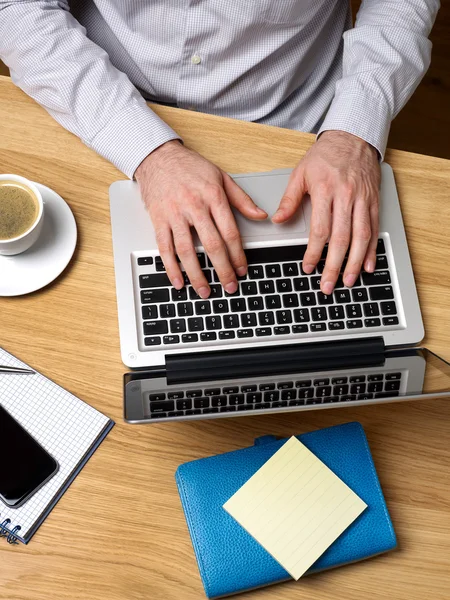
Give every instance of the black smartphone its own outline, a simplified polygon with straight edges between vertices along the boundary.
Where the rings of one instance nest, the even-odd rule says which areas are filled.
[[[59,467],[58,462],[8,413],[0,404],[0,500],[10,508],[17,508],[24,504],[28,499],[56,474]]]

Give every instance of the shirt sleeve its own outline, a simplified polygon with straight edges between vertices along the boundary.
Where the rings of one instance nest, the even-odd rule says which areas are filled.
[[[179,139],[178,135],[150,109],[126,75],[112,65],[106,52],[87,38],[86,31],[69,11],[68,0],[0,0],[0,57],[9,68],[13,82],[45,108],[62,126],[81,138],[83,142],[111,162],[131,179],[144,158],[160,145],[172,139]]]
[[[365,140],[377,149],[382,159],[385,152],[391,122],[410,98],[429,66],[432,45],[428,38],[440,5],[439,0],[363,0],[354,28],[344,33],[343,75],[336,85],[335,95],[317,135],[327,130],[339,130],[348,132]]]

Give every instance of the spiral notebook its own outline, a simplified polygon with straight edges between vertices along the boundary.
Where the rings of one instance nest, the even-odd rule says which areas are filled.
[[[22,375],[0,373],[0,404],[59,462],[59,471],[20,508],[12,509],[0,502],[0,537],[5,537],[8,542],[13,543],[18,540],[24,543],[28,542],[105,437],[114,424],[112,420],[39,373]],[[0,348],[0,364],[9,366],[31,368],[4,350]]]

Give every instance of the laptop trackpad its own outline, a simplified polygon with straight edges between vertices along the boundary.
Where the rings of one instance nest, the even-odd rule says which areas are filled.
[[[237,210],[233,210],[241,234],[244,239],[280,238],[302,238],[307,230],[303,207],[302,205],[297,212],[286,224],[273,224],[270,219],[276,211],[286,188],[290,173],[283,173],[266,173],[247,175],[239,175],[233,177],[238,185],[253,199],[255,203],[269,214],[269,218],[263,221],[252,221],[244,217]]]

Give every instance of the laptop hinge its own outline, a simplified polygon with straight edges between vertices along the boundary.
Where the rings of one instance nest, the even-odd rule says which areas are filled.
[[[320,342],[279,346],[271,346],[250,349],[217,351],[206,353],[178,354],[166,357],[167,384],[175,384],[220,379],[238,378],[248,376],[264,376],[274,374],[357,367],[378,366],[383,364],[385,347],[383,337],[378,337],[331,342]]]

